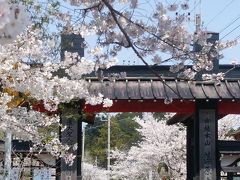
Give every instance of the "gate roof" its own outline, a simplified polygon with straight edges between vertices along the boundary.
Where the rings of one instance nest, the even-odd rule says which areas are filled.
[[[174,79],[164,79],[164,81],[159,80],[147,79],[141,79],[137,78],[135,79],[130,79],[111,81],[101,81],[103,82],[95,81],[89,81],[89,90],[90,94],[94,95],[103,94],[105,98],[108,98],[114,100],[129,100],[162,99],[167,99],[167,98],[183,100],[189,100],[206,99],[204,100],[213,99],[219,100],[226,99],[240,99],[240,80],[225,80],[220,83],[212,82],[206,82],[186,81]]]
[[[240,69],[236,68],[226,74],[225,80],[218,83],[211,81],[193,81],[178,79],[176,74],[169,72],[169,66],[157,66],[151,67],[154,71],[161,75],[162,79],[158,78],[147,66],[115,66],[105,71],[101,72],[101,80],[94,75],[89,76],[87,77],[89,90],[90,94],[93,95],[103,94],[104,98],[108,98],[114,100],[114,102],[120,101],[122,106],[124,106],[124,102],[135,102],[135,107],[131,108],[132,110],[145,112],[143,110],[151,111],[144,108],[143,103],[138,107],[136,102],[145,102],[144,104],[154,102],[161,102],[163,107],[164,102],[173,100],[174,103],[182,104],[180,102],[185,102],[184,106],[188,105],[191,112],[193,108],[195,100],[215,100],[219,102],[230,105],[230,102],[239,103],[240,99]],[[222,65],[218,68],[220,72],[226,72],[234,66],[228,65]],[[180,112],[184,113],[187,112],[187,106],[184,111],[168,108],[172,105],[164,105],[172,112]],[[126,77],[123,78],[119,77],[115,79],[111,77],[116,77],[126,72]],[[153,108],[153,113],[159,110]],[[158,111],[165,111],[164,107],[163,109]],[[115,111],[111,108],[108,110]],[[118,112],[120,112],[120,108]]]

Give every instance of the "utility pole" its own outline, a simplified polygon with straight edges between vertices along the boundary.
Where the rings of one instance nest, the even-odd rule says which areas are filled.
[[[110,148],[111,138],[110,139],[111,135],[110,137],[111,129],[110,131],[111,127],[111,116],[108,114],[107,116],[103,116],[101,119],[101,121],[106,121],[106,119],[108,123],[107,136],[107,166],[108,178],[106,179],[110,180],[111,169],[110,168],[111,164],[110,157],[110,152],[111,148],[110,150],[111,146]]]
[[[149,180],[153,180],[153,174],[152,170],[149,170]]]
[[[201,17],[201,0],[199,0],[198,4],[199,2],[200,6],[199,4],[199,12],[195,14],[195,22],[196,32],[199,32],[201,29],[202,22]]]
[[[110,139],[111,141],[110,136],[110,132],[111,134],[110,127],[111,127],[110,120],[111,119],[109,115],[108,117],[108,147],[107,151],[108,155],[107,160],[107,166],[108,176],[108,180],[110,180],[110,164],[111,166],[110,161]]]
[[[199,32],[201,28],[201,14],[196,14],[195,21],[196,25],[195,23],[196,27],[196,32]]]
[[[4,165],[4,180],[10,180],[11,174],[11,159],[12,143],[12,133],[10,129],[11,128],[7,128],[5,134],[5,150]]]
[[[85,127],[83,127],[82,134],[82,161],[81,165],[82,163],[81,168],[82,176],[83,178],[83,171],[84,173],[83,169],[84,163],[85,147]]]

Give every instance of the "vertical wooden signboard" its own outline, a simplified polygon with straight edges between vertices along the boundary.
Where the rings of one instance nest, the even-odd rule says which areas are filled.
[[[63,116],[61,117],[62,125],[67,127],[66,128],[62,133],[61,136],[61,142],[70,146],[71,148],[76,142],[77,144],[78,130],[78,123],[77,121],[66,117],[67,116]],[[63,159],[61,159],[61,179],[71,180],[75,179],[76,180],[77,178],[77,165],[76,161],[74,162],[72,166],[67,165]],[[73,154],[76,155],[76,151],[72,151]]]
[[[82,127],[82,123],[80,119],[76,120],[78,119],[71,118],[71,115],[74,114],[78,113],[78,109],[75,109],[76,113],[75,111],[74,113],[72,109],[70,112],[66,109],[67,110],[63,112],[61,116],[61,122],[63,126],[66,126],[66,128],[61,134],[61,140],[62,144],[66,144],[71,147],[70,148],[69,152],[76,156],[74,162],[71,166],[67,165],[62,157],[61,160],[61,179],[64,180],[81,180],[81,154],[78,152],[81,152],[81,146],[82,130],[81,132]],[[76,143],[78,146],[77,150],[72,148]]]
[[[215,110],[213,109],[200,109],[199,112],[199,165],[200,175],[199,179],[204,180],[215,180],[216,178],[216,127],[216,119]]]

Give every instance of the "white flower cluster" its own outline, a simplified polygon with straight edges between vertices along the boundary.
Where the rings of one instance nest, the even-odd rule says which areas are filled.
[[[73,53],[65,52],[65,59],[60,65],[60,67],[62,63],[64,68],[65,67],[66,67],[65,71],[71,78],[72,79],[81,79],[83,74],[88,74],[94,71],[94,62],[88,60],[83,57],[81,59],[80,57],[77,53]]]
[[[96,64],[103,67],[101,61],[109,59],[116,56],[124,48],[132,49],[139,59],[146,62],[147,59],[152,59],[154,64],[162,64],[170,61],[176,67],[173,71],[180,74],[179,77],[185,77],[188,79],[194,79],[196,73],[204,70],[211,71],[214,65],[213,61],[223,57],[219,55],[221,50],[237,45],[240,40],[235,40],[224,42],[209,43],[208,41],[211,35],[207,30],[199,29],[193,33],[186,28],[186,23],[189,23],[190,18],[189,7],[189,1],[185,1],[170,3],[165,3],[161,1],[155,3],[154,8],[150,10],[137,0],[100,1],[98,0],[91,1],[85,0],[69,0],[71,4],[81,7],[82,16],[78,22],[74,21],[69,27],[75,33],[83,36],[90,35],[97,37],[97,43],[93,45],[94,49],[87,52],[96,59]],[[185,70],[187,64],[193,64],[192,72]],[[144,12],[149,12],[143,18],[138,16]],[[72,18],[79,13],[72,13]],[[199,46],[198,50],[195,49],[195,45]],[[166,53],[166,56],[162,56],[162,53]],[[162,57],[169,57],[164,60]],[[152,5],[150,1],[148,5]]]
[[[74,162],[74,160],[76,157],[76,155],[71,154],[73,153],[67,153],[69,154],[65,154],[63,157],[64,161],[65,159],[66,164],[69,164],[67,165],[72,166]]]
[[[91,164],[84,162],[83,163],[83,168],[82,172],[83,180],[91,179],[98,180],[105,180],[108,178],[107,174],[108,176],[108,172],[107,170]]]
[[[98,96],[90,96],[86,98],[86,104],[89,104],[94,106],[95,105],[101,104],[103,101],[103,95],[102,94],[98,94]]]
[[[235,115],[231,114],[232,115],[228,115],[224,117],[218,121],[218,139],[221,140],[233,140],[233,137],[228,135],[234,130],[238,130],[240,127],[240,117],[239,115]]]
[[[103,95],[99,93],[98,96],[90,96],[86,97],[86,104],[89,104],[93,106],[101,104],[103,104],[104,109],[105,108],[108,108],[112,106],[113,105],[113,101],[107,98],[103,98]]]
[[[129,179],[130,176],[132,180],[133,179],[149,179],[149,172],[152,172],[153,179],[161,179],[157,171],[157,167],[160,162],[165,163],[168,167],[169,171],[167,175],[168,175],[170,179],[177,179],[182,180],[186,179],[186,129],[181,124],[168,126],[165,120],[169,117],[165,116],[166,119],[154,119],[151,113],[145,113],[142,119],[136,117],[136,121],[140,124],[141,128],[138,129],[143,138],[143,141],[132,147],[128,152],[116,150],[112,151],[112,156],[111,158],[115,159],[114,164],[111,166],[112,170],[111,174],[113,179]],[[238,129],[240,126],[239,116],[234,115],[230,115],[225,117],[218,122],[218,136],[220,140],[232,139],[232,137],[228,136],[230,132],[234,129]]]
[[[0,63],[1,89],[6,90],[9,94],[3,93],[0,96],[0,130],[5,131],[8,127],[13,131],[14,138],[33,142],[34,146],[31,151],[45,150],[58,157],[64,157],[70,165],[73,161],[74,157],[68,154],[69,147],[60,143],[58,135],[51,130],[52,125],[57,129],[60,125],[58,116],[48,116],[44,113],[33,111],[34,107],[34,103],[39,103],[43,102],[45,109],[49,111],[57,111],[59,103],[66,103],[76,99],[84,99],[89,96],[87,82],[83,79],[83,75],[91,72],[94,68],[94,64],[90,61],[80,57],[74,53],[65,53],[65,61],[59,61],[52,62],[55,60],[53,55],[55,48],[54,39],[40,38],[43,36],[43,32],[39,30],[32,31],[28,30],[25,34],[18,37],[17,42],[18,43],[2,46],[0,50]],[[20,106],[25,103],[29,105],[28,109]],[[109,106],[110,102],[106,101],[105,105]],[[103,99],[101,99],[102,104]]]
[[[194,71],[190,68],[186,69],[183,70],[183,71],[178,74],[178,78],[182,79],[186,79],[193,80],[195,78],[196,72]]]
[[[202,75],[202,79],[205,81],[214,81],[219,82],[223,80],[224,80],[225,74],[223,73],[218,73],[216,74],[212,73],[214,74],[204,74]]]
[[[42,113],[36,111],[30,110],[24,107],[9,108],[9,104],[14,98],[5,93],[0,93],[0,130],[2,131],[11,130],[14,138],[27,141],[31,141],[34,145],[32,150],[45,150],[57,157],[60,157],[67,154],[69,147],[60,143],[59,139],[57,134],[52,132],[47,132],[47,129],[44,132],[44,128],[48,128],[53,124],[56,128],[60,126],[59,121],[59,116],[48,116]],[[50,141],[46,141],[46,139],[50,139]]]
[[[1,0],[0,3],[0,43],[1,45],[6,44],[13,42],[17,36],[18,35],[23,31],[30,22],[29,14],[26,11],[26,10],[25,6],[19,3],[20,4],[11,4],[6,0]]]
[[[113,171],[113,178],[120,179],[127,179],[131,176],[132,179],[136,179],[141,178],[145,179],[149,176],[149,172],[152,171],[154,179],[160,179],[156,168],[160,162],[166,163],[170,170],[169,175],[171,179],[186,179],[186,171],[185,164],[186,156],[185,147],[186,143],[185,139],[186,135],[185,128],[179,125],[167,126],[165,120],[158,120],[153,118],[152,114],[148,113],[145,113],[142,119],[136,117],[136,121],[140,124],[141,128],[138,130],[143,137],[143,141],[136,146],[134,146],[127,152],[113,151],[112,158],[117,159],[112,167]]]
[[[57,138],[53,138],[50,142],[49,141],[45,147],[47,152],[49,152],[53,155],[57,157],[61,157],[65,156],[66,151],[68,151],[70,147],[66,145],[62,145],[62,144],[59,139],[58,136]]]
[[[220,50],[227,49],[225,48],[230,48],[237,45],[238,43],[239,45],[239,40],[237,39],[233,39],[235,40],[229,40],[225,42],[218,42],[216,46],[216,48],[218,48]]]
[[[46,46],[51,49],[51,41],[47,42],[44,42],[35,38],[35,33],[31,33],[31,36],[27,36],[21,47],[19,48],[15,45],[9,45],[0,49],[0,64],[1,62],[0,71],[2,86],[12,88],[20,92],[29,94],[33,98],[37,100],[43,100],[45,108],[51,111],[55,111],[59,103],[64,102],[69,102],[74,99],[83,99],[88,96],[87,83],[82,76],[91,72],[94,70],[94,63],[84,58],[80,58],[76,53],[65,53],[65,61],[61,61],[60,63],[53,63],[50,61],[53,56],[46,54]],[[31,56],[31,60],[37,64],[29,63],[26,58]],[[26,48],[28,52],[36,52],[26,55]],[[39,48],[31,45],[36,43],[36,41]],[[35,59],[42,59],[36,62]],[[48,51],[51,53],[51,50]]]
[[[113,105],[113,101],[107,98],[103,100],[103,107],[107,108],[112,106]]]

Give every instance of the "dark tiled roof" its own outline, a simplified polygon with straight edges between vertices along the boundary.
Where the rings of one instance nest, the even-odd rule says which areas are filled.
[[[171,66],[166,65],[156,66],[150,66],[150,68],[146,66],[142,65],[134,65],[132,66],[113,66],[107,69],[103,70],[102,71],[102,72],[98,74],[102,74],[101,73],[105,76],[103,77],[107,77],[113,74],[118,74],[125,73],[129,79],[130,77],[134,78],[136,77],[141,78],[148,78],[152,77],[153,78],[157,78],[153,71],[163,77],[177,77],[177,73],[173,73],[169,71],[170,67]],[[228,72],[225,77],[228,79],[230,78],[231,79],[235,78],[238,79],[240,78],[240,66],[226,65],[219,65],[217,70],[216,71],[216,72],[211,71],[209,72],[203,72],[211,74],[214,73],[221,72],[223,73]],[[88,75],[86,76],[88,77],[96,77],[96,73],[95,72]],[[191,66],[186,66],[186,68],[191,68]],[[228,70],[232,69],[231,70],[231,71]]]
[[[233,68],[233,65],[219,65],[218,72],[228,72],[226,75],[225,80],[219,84],[212,82],[196,81],[192,81],[180,80],[176,78],[178,75],[170,72],[169,71],[170,66],[152,66],[150,69],[146,66],[114,66],[108,69],[104,70],[99,73],[87,75],[86,80],[89,81],[89,90],[91,94],[96,95],[99,93],[103,94],[105,98],[116,99],[128,99],[132,100],[149,99],[165,99],[167,98],[183,100],[206,99],[214,99],[218,100],[225,99],[240,99],[240,67]],[[120,73],[125,73],[127,77],[121,78],[116,78],[116,81],[108,81],[117,74],[122,74]],[[163,81],[152,72],[152,70],[160,75],[164,79]],[[101,81],[98,81],[99,77],[97,79],[96,74],[102,74]],[[227,70],[232,69],[231,72]]]
[[[214,99],[218,100],[225,99],[240,99],[240,84],[239,80],[225,80],[220,83],[195,81],[184,81],[171,79],[167,79],[163,81],[155,79],[144,79],[132,78],[130,79],[111,81],[103,80],[105,81],[90,80],[88,81],[89,85],[89,90],[90,94],[94,95],[103,94],[105,98],[123,100],[129,99],[133,100],[148,99],[164,99],[169,98],[173,99],[193,100],[210,99],[208,100]]]

